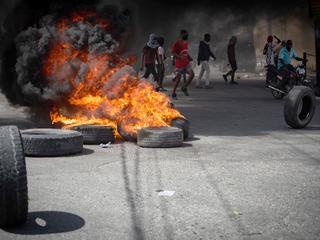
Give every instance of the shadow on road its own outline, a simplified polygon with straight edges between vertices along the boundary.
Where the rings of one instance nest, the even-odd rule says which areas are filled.
[[[6,228],[2,230],[11,233],[23,235],[40,235],[47,234],[62,233],[74,231],[79,229],[83,227],[85,223],[84,219],[74,214],[64,212],[52,211],[44,211],[40,212],[33,212],[29,213],[28,218],[26,224],[19,227],[11,228]]]
[[[86,148],[84,147],[82,152],[74,155],[65,156],[68,157],[74,157],[85,156],[89,155],[94,154],[95,151],[91,149]]]

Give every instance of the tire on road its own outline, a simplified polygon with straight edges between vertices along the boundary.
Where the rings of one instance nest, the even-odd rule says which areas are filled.
[[[289,93],[286,100],[284,107],[284,115],[286,123],[291,127],[295,129],[300,129],[305,127],[309,124],[313,117],[315,112],[316,102],[315,95],[312,89],[302,86],[297,86],[292,89]]]
[[[153,148],[169,148],[178,147],[182,146],[183,142],[183,132],[180,128],[172,127],[160,127],[158,128],[154,127],[150,127],[148,128],[143,128],[138,132],[137,139],[137,143],[140,147]]]
[[[23,142],[25,154],[28,156],[43,157],[49,157],[69,155],[79,153],[83,151],[83,138],[82,134],[76,131],[57,129],[30,129],[28,130],[21,131],[22,135]]]
[[[133,142],[137,142],[137,134],[132,134],[126,133],[122,127],[120,126],[122,125],[118,125],[117,129],[118,129],[120,136],[126,141]]]
[[[188,139],[189,135],[189,121],[187,119],[181,118],[177,118],[175,119],[171,122],[171,126],[174,127],[180,128],[183,132],[184,140]]]
[[[0,227],[16,226],[25,223],[28,213],[28,198],[27,177],[25,160],[23,146],[20,132],[16,126],[8,126],[4,127],[0,127]]]
[[[80,125],[72,128],[72,130],[78,131],[78,132],[82,133],[83,137],[83,143],[86,144],[96,144],[107,143],[109,142],[114,143],[115,141],[115,131],[112,127],[101,125]]]

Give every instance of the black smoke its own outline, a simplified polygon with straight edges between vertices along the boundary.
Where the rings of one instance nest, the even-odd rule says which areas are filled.
[[[33,106],[35,102],[39,105],[39,102],[24,94],[21,87],[21,78],[18,82],[17,65],[17,61],[19,52],[17,52],[17,36],[19,41],[24,41],[24,36],[19,34],[32,26],[35,30],[39,25],[40,19],[47,15],[54,16],[55,19],[66,16],[77,10],[93,10],[98,11],[99,16],[109,20],[113,25],[111,33],[113,38],[119,40],[126,39],[129,35],[127,33],[130,26],[130,11],[127,9],[119,9],[115,4],[105,4],[99,5],[100,1],[93,0],[89,1],[79,0],[75,1],[69,0],[44,1],[40,2],[34,0],[16,1],[15,4],[1,6],[3,14],[7,16],[2,19],[1,43],[0,49],[2,65],[1,69],[0,86],[1,89],[11,103],[26,106]],[[35,69],[31,69],[25,77],[27,82],[32,77],[32,83],[39,86],[43,83],[42,77]],[[27,64],[35,68],[42,62],[32,62]],[[34,33],[31,37],[36,38],[37,32]],[[121,44],[119,48],[126,49]]]

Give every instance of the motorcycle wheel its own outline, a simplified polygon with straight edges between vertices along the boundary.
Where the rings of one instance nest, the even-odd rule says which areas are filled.
[[[286,95],[282,93],[275,90],[271,89],[271,93],[275,99],[279,100],[284,99],[282,98]]]
[[[275,90],[274,89],[270,89],[271,91],[272,96],[276,99],[279,100],[284,99],[282,98],[286,95],[285,94]],[[280,81],[277,79],[273,81],[272,85],[276,86],[275,87],[280,89],[282,87],[280,87],[281,85]]]

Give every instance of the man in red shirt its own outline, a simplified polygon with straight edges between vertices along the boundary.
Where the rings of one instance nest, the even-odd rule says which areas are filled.
[[[181,30],[179,39],[176,41],[172,48],[172,52],[173,56],[175,59],[175,73],[176,75],[174,79],[175,83],[174,90],[173,88],[172,98],[177,99],[176,90],[179,85],[181,78],[182,75],[188,74],[189,76],[188,80],[185,82],[181,89],[187,97],[188,96],[189,96],[187,88],[190,84],[192,81],[194,77],[194,73],[191,64],[192,59],[189,54],[188,49],[188,32],[185,30]]]

